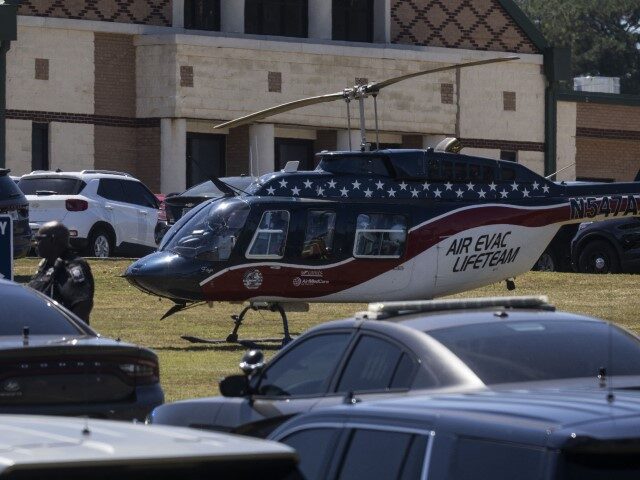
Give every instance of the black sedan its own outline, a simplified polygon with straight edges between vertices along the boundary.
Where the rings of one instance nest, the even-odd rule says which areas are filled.
[[[164,396],[159,383],[159,368],[157,356],[151,350],[119,341],[102,337],[69,311],[33,289],[0,279],[0,413],[13,413],[67,415],[85,415],[93,417],[120,419],[144,419],[151,410],[163,402]]]
[[[420,302],[393,302],[375,305],[353,318],[325,323],[308,331],[290,344],[265,365],[258,351],[248,355],[240,366],[247,375],[226,377],[220,384],[221,393],[227,396],[196,399],[163,405],[152,412],[148,422],[205,428],[262,436],[293,415],[320,407],[392,394],[402,395],[427,390],[431,393],[485,389],[489,386],[523,382],[586,382],[594,384],[603,367],[622,382],[624,376],[637,386],[640,379],[640,338],[602,320],[557,311],[542,297],[511,297],[468,300],[447,300]]]
[[[0,168],[0,215],[7,215],[11,217],[13,221],[13,242],[14,258],[21,258],[26,256],[30,250],[32,233],[29,224],[29,204],[26,198],[15,182],[13,178],[9,176],[10,170]]]

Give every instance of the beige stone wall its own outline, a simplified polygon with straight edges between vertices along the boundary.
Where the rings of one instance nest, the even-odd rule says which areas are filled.
[[[541,175],[544,175],[544,152],[519,151],[517,155],[517,161],[521,164],[533,171]]]
[[[26,27],[18,28],[18,41],[13,42],[7,56],[7,109],[13,109],[73,113],[94,113],[94,33],[72,30]],[[49,59],[49,80],[35,80],[35,58]]]
[[[556,170],[568,167],[556,176],[556,180],[576,180],[576,136],[577,104],[574,102],[558,102],[557,107],[557,125],[556,158]]]
[[[6,122],[6,167],[10,169],[13,175],[22,175],[30,172],[31,168],[32,132],[32,121],[16,120],[8,119]]]
[[[176,110],[176,93],[179,83],[179,68],[176,62],[176,53],[177,49],[175,45],[151,45],[136,46],[136,109],[137,117],[146,118],[152,117],[171,118],[178,116]],[[138,41],[144,37],[138,37]]]
[[[94,168],[94,125],[51,122],[49,133],[50,147],[50,168],[54,170],[59,168],[68,171],[76,171]]]

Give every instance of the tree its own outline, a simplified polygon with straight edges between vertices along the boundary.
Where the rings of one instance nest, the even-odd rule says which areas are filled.
[[[516,0],[520,7],[538,27],[553,46],[567,46],[572,48],[572,72],[574,76],[593,75],[620,77],[622,93],[640,94],[640,2],[636,0]]]

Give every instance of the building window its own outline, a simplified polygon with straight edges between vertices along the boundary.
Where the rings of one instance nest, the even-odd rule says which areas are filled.
[[[39,170],[50,170],[49,161],[49,123],[32,123],[32,161],[31,163],[32,171]]]
[[[517,162],[517,152],[515,151],[500,150],[500,159],[515,162]]]
[[[374,0],[333,0],[332,11],[332,36],[333,40],[339,40],[359,42],[373,42],[374,10]]]
[[[220,0],[184,0],[184,24],[186,29],[190,29],[216,31],[220,31]]]
[[[314,144],[313,140],[281,138],[275,138],[274,147],[275,145],[275,171],[282,170],[289,161],[299,161],[298,170],[314,170],[314,152],[313,148]]]
[[[193,133],[187,132],[187,188],[210,179],[212,176],[221,177],[225,175],[225,151],[226,139],[225,135]]]
[[[245,33],[250,34],[296,37],[308,37],[308,17],[307,0],[246,0],[245,5]]]

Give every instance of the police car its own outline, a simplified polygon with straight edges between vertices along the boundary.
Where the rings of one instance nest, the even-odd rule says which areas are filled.
[[[14,258],[21,258],[27,255],[30,248],[32,235],[29,224],[29,204],[26,198],[16,184],[13,178],[9,176],[10,170],[0,168],[0,215],[7,215],[12,218],[13,224],[13,252]]]

